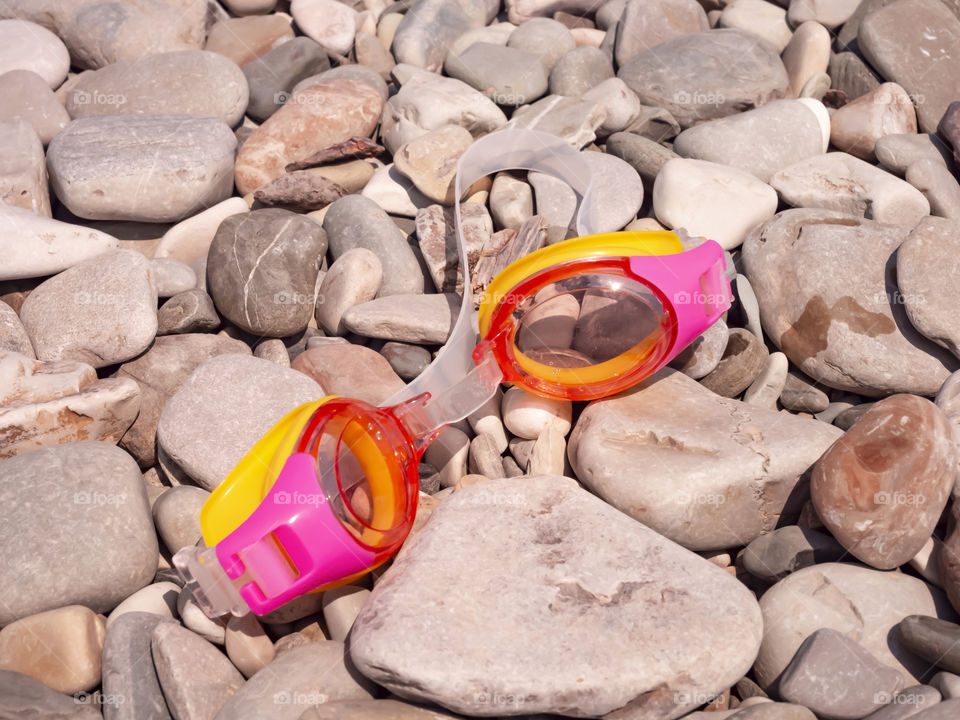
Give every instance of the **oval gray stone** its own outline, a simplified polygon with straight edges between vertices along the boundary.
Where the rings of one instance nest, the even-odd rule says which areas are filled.
[[[547,91],[548,77],[539,56],[527,51],[485,42],[476,42],[459,55],[448,54],[444,66],[446,74],[465,82],[475,89],[484,93],[500,106],[517,106],[533,102]]]
[[[82,74],[66,93],[65,106],[73,118],[103,115],[133,114],[194,115],[218,118],[232,127],[242,119],[249,97],[247,81],[237,64],[219,53],[197,50],[187,51],[159,53],[116,62],[98,70]]]
[[[728,574],[612,508],[567,478],[542,474],[522,480],[489,480],[459,490],[435,508],[428,523],[410,540],[375,587],[356,620],[350,635],[350,654],[363,673],[405,698],[432,702],[468,715],[554,712],[596,718],[626,707],[636,717],[678,715],[695,707],[701,694],[718,693],[741,677],[754,656],[762,634],[757,605],[751,594]],[[417,629],[427,609],[435,632],[423,633]],[[655,657],[643,649],[651,645],[660,648]]]
[[[259,336],[285,337],[304,331],[314,314],[316,280],[327,246],[326,234],[320,225],[310,218],[285,210],[270,208],[228,217],[219,226],[207,255],[207,289],[221,314],[242,329]]]
[[[554,95],[578,97],[608,78],[615,77],[611,60],[604,52],[597,48],[589,46],[580,46],[569,51],[560,58],[551,69],[549,77],[549,92]]]
[[[168,720],[172,718],[161,689],[150,650],[151,637],[156,626],[162,623],[173,624],[174,620],[151,613],[133,611],[119,616],[107,627],[102,653],[102,693],[113,700],[103,705],[105,720]]]
[[[405,342],[432,344],[442,344],[446,341],[459,314],[460,297],[453,293],[381,297],[349,308],[342,316],[342,324],[348,330],[362,336]]]
[[[158,563],[158,547],[144,482],[134,459],[114,445],[102,442],[78,441],[33,451],[0,462],[0,503],[4,508],[4,522],[0,524],[0,576],[6,579],[0,587],[0,626],[26,616],[72,604],[84,605],[97,612],[107,612],[153,579]]]
[[[168,401],[160,416],[157,432],[157,443],[175,464],[205,489],[212,491],[265,432],[288,412],[301,404],[322,398],[324,390],[313,380],[301,373],[258,358],[232,354],[213,357],[199,366]]]
[[[246,64],[241,68],[249,86],[249,102],[246,114],[261,123],[281,107],[285,99],[292,95],[291,91],[300,81],[330,69],[328,56],[321,46],[309,37],[300,36],[283,43],[256,59]]]
[[[173,222],[193,215],[229,197],[233,190],[233,169],[236,138],[228,126],[219,119],[184,115],[107,115],[76,119],[52,140],[48,149],[47,160],[52,187],[58,198],[74,214],[83,218],[101,220],[129,220],[145,222]]]
[[[335,260],[351,248],[363,247],[375,253],[381,261],[383,273],[379,296],[416,293],[422,293],[425,279],[421,267],[403,233],[390,218],[375,202],[361,195],[347,195],[332,203],[324,216],[323,227],[328,236],[330,251]]]
[[[660,106],[669,111],[685,129],[701,121],[728,116],[785,96],[789,83],[786,71],[775,48],[751,33],[736,29],[722,29],[677,36],[634,56],[619,69],[618,74],[638,95],[643,104]],[[735,74],[729,70],[736,66]]]

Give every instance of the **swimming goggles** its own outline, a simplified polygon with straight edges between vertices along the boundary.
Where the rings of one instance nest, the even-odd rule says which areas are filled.
[[[460,160],[455,181],[456,197],[485,175],[511,169],[538,171],[563,180],[582,197],[576,223],[580,237],[542,248],[510,264],[487,285],[475,316],[459,203],[454,208],[464,296],[459,317],[445,346],[424,373],[378,408],[358,400],[331,396],[300,406],[281,419],[236,466],[206,502],[199,517],[206,548],[188,547],[174,555],[174,563],[200,607],[210,616],[268,612],[305,593],[346,584],[383,563],[398,550],[412,527],[418,501],[418,464],[427,445],[444,427],[477,411],[505,381],[542,396],[583,401],[614,394],[646,378],[667,363],[721,316],[731,303],[723,251],[713,240],[684,252],[677,235],[669,232],[624,232],[591,234],[598,220],[590,169],[578,149],[551,134],[514,128],[489,134],[473,143]]]

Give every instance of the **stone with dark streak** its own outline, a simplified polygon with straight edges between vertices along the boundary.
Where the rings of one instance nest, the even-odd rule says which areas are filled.
[[[407,543],[378,583],[354,623],[350,639],[351,657],[364,674],[404,698],[432,702],[469,715],[559,713],[583,717],[671,718],[695,709],[702,695],[718,694],[745,674],[761,643],[759,607],[749,591],[726,572],[633,520],[582,489],[572,479],[543,475],[516,480],[489,480],[458,490],[435,509],[427,525]],[[432,632],[420,632],[424,612],[429,614]]]
[[[811,478],[811,497],[818,515],[831,534],[858,559],[878,569],[893,569],[905,563],[918,553],[931,536],[949,497],[955,479],[957,452],[950,423],[943,411],[926,398],[902,394],[886,398],[872,405],[834,445],[817,462]]]
[[[810,378],[830,387],[876,397],[901,392],[932,396],[958,364],[957,359],[919,333],[910,323],[895,282],[896,257],[894,253],[910,231],[909,227],[891,226],[834,211],[796,208],[782,212],[753,230],[744,242],[742,255],[745,272],[758,297],[764,333]]]

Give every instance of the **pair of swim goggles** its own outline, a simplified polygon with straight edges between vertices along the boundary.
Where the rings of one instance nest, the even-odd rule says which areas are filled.
[[[418,501],[418,464],[426,447],[444,427],[477,411],[505,381],[542,396],[583,401],[611,395],[636,383],[660,369],[722,315],[732,301],[722,248],[711,240],[685,253],[676,234],[665,232],[625,232],[590,234],[597,224],[591,173],[580,152],[555,136],[528,130],[513,129],[492,133],[474,142],[461,158],[455,181],[456,197],[482,177],[501,170],[519,169],[542,172],[563,180],[582,197],[577,220],[578,237],[536,251],[509,265],[489,283],[475,317],[459,205],[455,209],[459,258],[464,287],[461,312],[450,337],[434,362],[414,381],[379,407],[354,399],[329,396],[293,410],[268,431],[205,502],[200,519],[205,548],[187,547],[174,555],[174,563],[200,607],[210,616],[264,614],[303,594],[348,583],[384,562],[399,549],[412,527]]]

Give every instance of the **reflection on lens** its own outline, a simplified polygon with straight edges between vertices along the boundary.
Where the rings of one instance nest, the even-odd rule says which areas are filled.
[[[640,283],[616,275],[597,273],[566,278],[546,285],[517,307],[513,317],[517,327],[515,349],[534,361],[553,368],[564,369],[584,368],[606,362],[629,351],[642,352],[647,345],[652,346],[663,335],[666,319],[663,307],[651,290]]]

